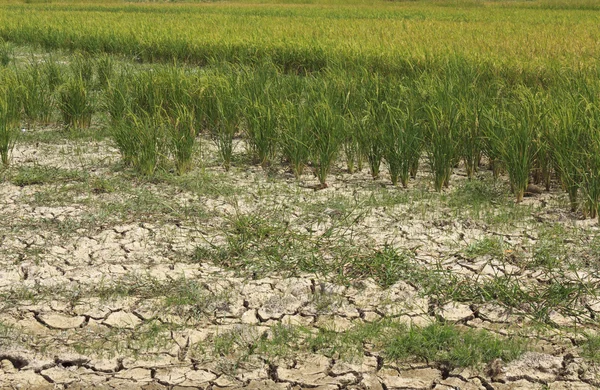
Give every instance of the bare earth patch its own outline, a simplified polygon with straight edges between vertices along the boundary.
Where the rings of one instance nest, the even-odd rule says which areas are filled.
[[[0,388],[231,389],[589,389],[600,386],[599,355],[593,343],[597,338],[600,301],[597,297],[599,244],[597,223],[565,212],[566,199],[561,193],[541,193],[514,206],[504,182],[494,183],[484,168],[476,182],[468,182],[458,170],[447,193],[432,193],[428,175],[419,176],[407,190],[390,186],[384,177],[374,182],[366,172],[350,175],[338,167],[326,190],[313,191],[314,179],[306,174],[298,184],[290,174],[276,167],[267,172],[241,162],[225,173],[219,166],[207,140],[203,145],[206,166],[181,178],[169,175],[143,181],[120,166],[117,151],[105,143],[80,141],[64,144],[20,145],[14,153],[14,166],[2,173],[0,243]],[[510,359],[476,360],[446,353],[454,348],[445,338],[435,355],[420,355],[416,339],[430,340],[424,330],[437,326],[462,336],[483,330],[500,341],[499,351],[509,350],[509,340],[521,340],[521,351]]]

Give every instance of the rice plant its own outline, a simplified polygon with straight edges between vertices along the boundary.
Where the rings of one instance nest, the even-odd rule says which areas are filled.
[[[136,171],[145,176],[150,176],[154,174],[156,170],[164,166],[168,151],[168,144],[166,125],[163,118],[146,114],[138,116],[131,112],[129,112],[124,120],[114,125],[111,130],[111,134],[124,159],[124,162],[131,164]]]
[[[94,70],[95,66],[93,57],[87,54],[82,53],[78,53],[73,56],[70,65],[71,70],[72,74],[75,79],[79,79],[88,87],[92,86],[94,74]]]
[[[250,150],[254,158],[261,166],[266,167],[273,161],[276,155],[278,138],[278,126],[279,116],[276,109],[278,105],[277,80],[277,75],[274,69],[263,65],[250,76],[244,84],[244,90],[245,100],[243,110],[245,118],[246,131],[245,132]]]
[[[36,61],[33,62],[18,71],[18,79],[19,83],[22,87],[22,92],[19,98],[23,108],[24,117],[30,125],[37,122],[45,124],[50,122],[54,105],[54,95],[46,79],[42,70],[42,65]]]
[[[492,108],[489,114],[490,126],[485,129],[484,133],[492,147],[497,153],[508,173],[511,186],[517,203],[522,201],[525,192],[529,183],[529,176],[538,150],[535,141],[536,134],[539,130],[541,110],[541,96],[534,94],[528,90],[522,89],[517,94],[518,101],[506,103],[499,107]]]
[[[44,75],[46,85],[48,86],[49,91],[53,94],[56,90],[64,81],[64,73],[62,68],[55,59],[51,55],[42,63],[42,71]]]
[[[391,178],[392,183],[396,185],[400,182],[405,189],[408,184],[408,180],[411,175],[411,170],[416,164],[418,167],[418,161],[421,155],[422,141],[422,133],[420,125],[417,122],[414,101],[408,101],[404,100],[399,102],[399,106],[396,107],[386,104],[387,114],[385,118],[384,151],[385,160],[387,163]]]
[[[122,160],[124,165],[128,166],[133,165],[135,156],[137,152],[138,146],[137,140],[133,137],[133,133],[132,129],[133,125],[131,119],[127,119],[128,114],[120,120],[112,122],[109,128],[109,133],[121,155]]]
[[[353,117],[354,125],[357,131],[357,139],[361,154],[365,157],[369,165],[370,172],[373,179],[377,179],[379,176],[384,153],[384,132],[382,124],[382,120],[384,115],[384,110],[381,105],[384,100],[378,93],[378,89],[377,87],[371,96],[367,97],[365,111],[358,110],[353,112]]]
[[[550,111],[547,107],[552,103],[545,98],[546,102],[542,106],[541,111],[538,115],[539,118],[536,133],[534,139],[537,152],[533,163],[532,172],[532,178],[534,183],[538,185],[543,185],[546,191],[550,191],[552,172],[553,166],[552,153],[550,141],[551,134],[551,118]]]
[[[443,187],[448,187],[453,168],[458,163],[460,156],[460,129],[458,125],[460,114],[459,108],[455,101],[455,95],[454,86],[450,80],[433,76],[423,85],[426,96],[423,107],[426,119],[425,132],[425,148],[434,181],[434,187],[436,191],[441,191]]]
[[[15,78],[10,75],[4,75],[0,79],[2,83],[0,87],[0,158],[3,166],[8,167],[10,160],[10,154],[15,144],[16,139],[19,133],[20,108],[18,99],[19,89]]]
[[[239,101],[235,84],[236,79],[221,77],[215,78],[207,88],[203,97],[203,104],[205,120],[211,136],[216,145],[224,167],[227,172],[230,168],[233,154],[233,141],[239,127],[240,121],[240,116],[238,113],[238,107]]]
[[[357,170],[362,170],[362,159],[355,129],[351,126],[352,120],[346,116],[342,117],[343,123],[342,127],[346,130],[344,133],[344,139],[342,143],[342,147],[346,161],[346,165],[348,173],[353,174]]]
[[[132,109],[132,98],[129,86],[127,82],[129,73],[123,73],[117,77],[114,82],[110,82],[104,92],[102,99],[102,105],[108,114],[113,125],[123,121],[128,112]]]
[[[569,92],[561,95],[553,100],[552,117],[553,128],[549,133],[549,144],[552,155],[552,159],[561,182],[569,197],[571,211],[575,212],[579,209],[578,192],[583,180],[582,163],[580,153],[585,147],[584,143],[586,130],[586,124],[583,116],[585,115],[585,102]]]
[[[345,159],[347,171],[351,174],[358,170],[362,170],[362,156],[358,139],[360,125],[353,120],[353,112],[361,112],[363,102],[359,98],[359,90],[358,85],[360,81],[344,72],[343,69],[335,68],[324,74],[328,86],[327,91],[328,99],[338,112],[342,137],[341,146]]]
[[[444,70],[451,86],[451,91],[455,104],[458,108],[457,128],[459,140],[459,149],[460,157],[463,161],[468,179],[472,179],[477,171],[481,158],[483,144],[481,130],[481,123],[483,108],[489,104],[488,98],[495,90],[494,80],[482,80],[484,70],[460,56],[449,60]]]
[[[192,167],[192,155],[197,133],[195,126],[195,119],[191,110],[185,106],[178,106],[176,115],[168,118],[166,121],[169,150],[174,159],[177,174],[181,175],[190,171]]]
[[[481,158],[483,146],[483,137],[481,131],[481,120],[484,104],[481,100],[483,96],[479,94],[470,93],[469,96],[460,98],[457,102],[461,111],[459,123],[461,142],[460,151],[464,163],[468,179],[472,179],[477,171]]]
[[[131,97],[129,99],[132,113],[138,116],[151,115],[151,116],[158,115],[161,111],[163,107],[164,93],[162,86],[161,78],[157,72],[153,71],[148,71],[136,72],[132,70],[124,71],[120,76],[119,81],[127,85],[127,95]],[[123,86],[119,86],[119,90],[123,90]]]
[[[90,92],[83,79],[79,77],[71,79],[61,87],[59,93],[60,97],[59,102],[59,109],[62,115],[63,123],[67,128],[76,129],[84,129],[89,127],[91,123],[92,115],[94,111],[94,102]]]
[[[585,99],[585,131],[581,150],[579,154],[582,180],[582,189],[585,197],[584,214],[591,218],[600,218],[600,133],[598,129],[600,122],[600,109],[598,96],[594,95],[589,99]]]
[[[310,150],[311,159],[314,165],[314,172],[318,179],[321,188],[327,188],[326,180],[340,148],[343,140],[341,114],[330,103],[324,95],[320,96],[313,91],[312,101],[310,103],[308,121],[308,131],[312,140]]]
[[[98,86],[102,89],[107,88],[110,82],[114,76],[115,70],[115,66],[114,61],[112,56],[108,55],[101,55],[96,61],[96,70]]]
[[[299,179],[308,163],[311,149],[311,136],[308,127],[308,116],[306,102],[299,98],[298,101],[290,100],[285,100],[280,103],[281,119],[281,128],[280,132],[281,136],[281,151],[285,160],[288,162],[295,177]]]

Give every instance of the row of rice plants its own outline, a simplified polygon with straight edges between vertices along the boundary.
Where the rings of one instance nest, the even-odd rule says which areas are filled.
[[[552,104],[549,93],[522,87],[506,91],[503,85],[480,85],[472,74],[457,76],[450,71],[446,76],[426,75],[417,80],[382,80],[375,77],[357,79],[344,74],[329,73],[324,77],[301,77],[283,76],[269,65],[250,72],[230,72],[227,77],[214,77],[194,81],[196,90],[190,101],[196,114],[196,132],[206,130],[216,143],[225,167],[230,168],[233,137],[243,133],[256,162],[266,167],[279,156],[288,163],[296,176],[300,176],[306,166],[311,166],[321,185],[326,187],[327,175],[340,152],[345,151],[349,171],[353,170],[355,160],[367,160],[373,177],[378,176],[381,163],[385,161],[393,183],[401,182],[406,187],[409,176],[416,176],[420,157],[424,152],[432,172],[435,190],[448,186],[453,169],[462,161],[469,178],[473,176],[486,155],[497,173],[506,170],[516,201],[521,201],[540,161],[541,150],[546,147],[546,176],[554,169],[558,178],[568,183],[571,193],[585,184],[586,199],[592,199],[594,195],[591,177],[597,176],[592,167],[594,153],[589,149],[593,142],[578,146],[579,151],[586,151],[587,160],[579,156],[576,161],[587,161],[586,166],[570,167],[582,178],[569,181],[568,176],[561,173],[567,163],[560,161],[559,145],[561,113],[549,113],[546,108],[550,104],[566,107],[560,95],[554,94]],[[588,105],[586,111],[580,111],[588,126],[583,132],[588,136],[594,134],[592,113]],[[588,205],[588,215],[596,215]]]
[[[114,71],[113,59],[108,56],[102,56],[96,59],[86,55],[79,54],[72,57],[68,65],[60,62],[51,56],[43,60],[33,59],[25,65],[4,68],[3,72],[17,79],[19,92],[16,96],[26,126],[37,125],[46,125],[54,122],[54,117],[57,110],[60,114],[65,125],[74,128],[86,128],[90,126],[92,115],[97,107],[101,91],[105,88]]]
[[[505,170],[517,202],[521,202],[530,182],[537,180],[549,186],[551,178],[558,179],[569,195],[573,210],[581,210],[587,215],[596,217],[600,192],[598,123],[600,107],[597,97],[600,85],[585,76],[567,77],[551,89],[507,86],[500,80],[483,79],[476,67],[448,66],[442,74],[423,73],[416,77],[384,77],[364,71],[358,74],[340,71],[308,76],[287,75],[271,63],[248,68],[230,66],[199,72],[174,66],[158,66],[148,71],[126,67],[116,70],[109,59],[103,65],[96,61],[90,66],[82,56],[77,58],[66,67],[49,61],[22,69],[4,71],[20,90],[16,111],[26,119],[44,122],[49,119],[48,109],[34,99],[30,101],[28,91],[49,91],[62,115],[64,124],[71,128],[88,127],[93,110],[106,111],[110,118],[111,133],[126,162],[148,176],[171,158],[179,174],[190,170],[196,136],[203,132],[214,141],[226,170],[232,165],[234,138],[243,135],[255,162],[263,166],[284,161],[298,178],[308,166],[324,188],[331,168],[343,151],[348,169],[352,173],[366,162],[373,178],[379,177],[381,164],[386,163],[392,182],[407,186],[409,178],[416,176],[422,155],[426,156],[435,189],[439,191],[448,186],[454,169],[462,162],[469,178],[473,177],[485,157],[493,168],[495,177]],[[578,194],[583,194],[583,202],[578,202]]]

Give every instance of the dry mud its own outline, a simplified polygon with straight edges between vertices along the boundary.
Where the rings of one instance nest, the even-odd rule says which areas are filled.
[[[94,180],[120,175],[118,153],[107,144],[81,141],[54,144],[20,145],[14,152],[13,167],[49,167],[85,172],[85,179],[18,186],[9,180],[0,183],[0,291],[6,299],[0,305],[0,388],[32,389],[79,388],[149,389],[178,388],[219,389],[573,389],[591,389],[600,386],[600,367],[581,357],[577,346],[584,329],[595,333],[600,304],[591,294],[574,302],[573,314],[550,310],[550,327],[536,327],[528,316],[494,303],[438,302],[420,293],[410,280],[401,280],[384,289],[370,279],[346,286],[314,274],[248,276],[192,257],[195,249],[225,242],[223,227],[233,214],[251,215],[269,210],[285,210],[291,229],[317,236],[333,231],[362,245],[374,247],[386,244],[412,251],[421,265],[441,268],[474,280],[514,274],[525,282],[544,283],[541,271],[486,256],[464,257],[459,250],[485,237],[500,237],[514,248],[539,239],[531,221],[545,220],[583,231],[588,238],[598,233],[597,222],[582,220],[564,211],[564,197],[557,193],[538,194],[518,206],[527,216],[494,226],[494,210],[479,218],[459,210],[470,205],[436,209],[433,201],[382,202],[365,205],[370,193],[429,192],[425,174],[408,190],[392,188],[384,180],[373,182],[366,172],[350,176],[339,169],[333,173],[329,189],[314,191],[310,187],[315,182],[307,175],[299,185],[284,171],[266,174],[259,168],[240,163],[227,173],[211,162],[203,169],[237,192],[226,194],[186,190],[166,191],[168,185],[134,180],[130,190],[98,190]],[[351,360],[300,351],[284,358],[266,359],[256,354],[245,359],[214,351],[214,342],[230,334],[245,343],[272,336],[272,329],[280,324],[341,331],[383,318],[393,318],[414,327],[442,320],[465,327],[482,328],[501,335],[518,335],[533,340],[530,350],[513,362],[496,361],[488,367],[446,370],[435,363],[390,361],[376,348],[365,347],[364,354]],[[165,305],[161,290],[192,281],[203,301],[196,304]],[[597,282],[595,268],[584,268],[563,273],[593,284]],[[143,205],[153,205],[146,213],[139,209],[140,188],[156,196]],[[357,200],[364,208],[334,207],[345,199]],[[130,291],[108,294],[122,286],[133,286]],[[453,188],[466,179],[455,174]],[[326,306],[318,298],[330,297]]]

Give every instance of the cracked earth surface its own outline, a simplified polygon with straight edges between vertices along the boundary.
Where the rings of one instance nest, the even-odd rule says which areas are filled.
[[[227,173],[209,162],[204,169],[226,190],[204,191],[135,179],[114,168],[119,161],[118,153],[104,142],[77,142],[18,146],[14,153],[13,170],[31,167],[83,172],[84,176],[64,177],[54,182],[22,185],[10,179],[0,183],[1,214],[0,237],[0,338],[0,388],[45,389],[111,388],[118,389],[239,389],[590,389],[600,387],[600,366],[580,355],[581,329],[596,333],[600,304],[593,293],[579,295],[565,311],[548,307],[547,326],[537,326],[527,312],[496,303],[442,300],[424,294],[412,280],[398,280],[385,287],[370,278],[345,284],[318,273],[242,272],[194,254],[197,248],[216,248],[227,242],[226,226],[234,215],[255,215],[274,210],[284,214],[290,231],[318,237],[334,233],[359,245],[373,247],[391,246],[413,252],[416,264],[477,281],[500,277],[518,277],[527,286],[548,283],[547,274],[518,260],[529,255],[524,248],[514,259],[511,253],[542,239],[532,224],[540,220],[580,232],[580,241],[565,240],[574,252],[590,244],[598,232],[597,221],[582,220],[563,211],[565,198],[555,193],[538,194],[510,210],[518,215],[506,223],[495,223],[502,211],[457,212],[469,205],[436,208],[437,194],[430,199],[426,174],[407,190],[390,187],[383,179],[374,183],[365,172],[350,176],[338,168],[327,190],[313,192],[308,175],[300,186],[283,171],[267,175],[261,169],[239,165]],[[449,369],[434,362],[389,360],[378,346],[365,345],[362,353],[350,359],[309,351],[297,351],[270,359],[258,353],[240,358],[233,349],[214,347],[232,335],[240,346],[275,337],[274,329],[281,325],[340,332],[387,318],[419,328],[440,320],[465,328],[486,329],[496,335],[523,337],[532,341],[529,350],[512,362],[495,361],[483,367]],[[486,254],[467,257],[462,249],[485,237],[500,238],[511,247],[501,259]],[[564,271],[561,275],[597,287],[598,275],[594,264]],[[120,177],[129,187],[106,188],[97,182]],[[418,194],[401,201],[392,197],[399,193]],[[454,175],[454,189],[465,179]],[[381,201],[368,202],[375,192]],[[193,299],[182,299],[193,288]],[[345,202],[361,206],[344,207]]]

